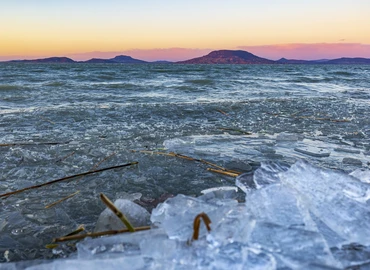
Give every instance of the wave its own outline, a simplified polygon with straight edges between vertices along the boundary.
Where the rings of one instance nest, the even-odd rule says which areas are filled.
[[[66,85],[66,83],[61,81],[53,81],[46,83],[45,86],[56,87],[62,86]]]
[[[299,83],[315,83],[330,82],[336,79],[332,78],[332,77],[319,78],[305,77],[298,77],[298,78],[286,80],[286,82]]]
[[[188,83],[199,85],[211,85],[215,84],[215,81],[211,79],[189,79],[191,80],[186,80],[183,82]]]
[[[336,71],[328,73],[331,75],[342,76],[356,76],[356,74],[351,72],[343,71]]]
[[[0,91],[16,90],[19,90],[20,88],[20,86],[8,84],[0,84]]]

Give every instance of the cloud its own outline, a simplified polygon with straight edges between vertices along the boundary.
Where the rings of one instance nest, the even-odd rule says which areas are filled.
[[[289,59],[301,59],[305,60],[326,59],[333,59],[343,57],[361,57],[370,58],[370,44],[352,43],[314,43],[310,44],[300,43],[293,43],[291,44],[263,45],[261,46],[239,46],[238,49],[246,50],[261,57],[264,57],[270,59],[275,60],[279,59],[283,57]]]

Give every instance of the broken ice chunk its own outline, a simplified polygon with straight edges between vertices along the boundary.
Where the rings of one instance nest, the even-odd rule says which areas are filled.
[[[127,218],[131,224],[135,227],[141,226],[145,226],[150,224],[150,215],[148,211],[142,207],[136,204],[129,200],[119,199],[114,202],[114,204]],[[126,228],[126,227],[120,219],[108,208],[107,208],[100,214],[94,231],[97,232],[111,230],[118,230]]]
[[[281,174],[281,182],[296,190],[299,194],[299,199],[320,219],[331,229],[344,239],[351,242],[356,242],[366,245],[370,244],[370,209],[364,202],[368,201],[370,185],[360,182],[344,173],[317,167],[312,165],[305,161],[301,160],[296,163],[286,172]]]
[[[205,194],[201,197],[213,198],[224,199],[235,199],[237,194],[236,194],[238,190],[237,187],[229,186],[223,186],[221,187],[217,187],[206,189],[201,191],[202,194]]]
[[[140,242],[140,248],[142,256],[146,257],[160,260],[169,259],[169,260],[177,254],[175,253],[179,253],[181,246],[175,241],[168,239],[168,236],[161,230],[154,230],[152,231],[157,231],[157,233],[148,233],[145,238],[144,236]]]
[[[125,192],[119,192],[116,194],[116,198],[119,199],[124,199],[132,201],[139,200],[142,196],[142,194],[140,193],[132,193],[132,194]]]
[[[317,227],[319,232],[321,233],[330,248],[332,247],[341,245],[341,244],[346,241],[337,234],[337,233],[332,230],[321,220],[317,217],[311,212],[310,215],[312,219],[315,223]]]
[[[261,167],[256,170],[253,178],[256,185],[256,188],[259,189],[270,184],[280,182],[280,180],[279,173],[283,172],[289,169],[289,165],[281,163],[273,162],[261,162]]]
[[[260,270],[276,270],[276,261],[274,257],[268,253],[256,248],[247,246],[243,246],[238,243],[231,243],[220,248],[218,252],[214,256],[213,254],[213,259],[209,265],[204,269],[237,269]]]
[[[51,270],[49,269],[57,270],[61,270],[65,269],[72,270],[79,270],[84,269],[95,270],[106,269],[104,270],[115,269],[145,269],[145,263],[144,259],[140,256],[127,256],[111,259],[87,260],[75,260],[71,259],[65,260],[55,260],[49,263],[41,264],[29,267],[26,269],[33,270]]]
[[[348,157],[344,157],[346,158],[343,158],[342,163],[345,164],[353,165],[358,166],[362,166],[362,161],[358,159]]]
[[[250,173],[246,173],[242,174],[236,178],[236,185],[246,193],[254,189],[259,189],[263,187],[271,184],[280,182],[279,173],[286,171],[290,166],[280,163],[276,163],[267,161],[269,162],[262,162],[261,167],[256,170],[254,174]]]
[[[308,146],[310,147],[299,147],[293,149],[296,151],[310,156],[317,157],[326,157],[330,156],[330,151],[324,149]]]
[[[338,152],[351,153],[356,154],[360,154],[361,151],[357,149],[341,148],[335,148],[334,151]]]
[[[329,248],[320,233],[294,228],[289,228],[271,223],[261,222],[257,222],[251,234],[250,238],[251,242],[269,252],[279,259],[280,263],[292,269],[311,269],[304,267],[313,262],[325,265],[336,266],[337,264],[332,255]]]
[[[250,234],[255,224],[255,220],[248,211],[244,203],[240,203],[232,208],[226,209],[226,211],[220,211],[218,219],[213,218],[211,225],[212,229],[209,235],[207,235],[207,240],[215,246],[221,246],[225,245],[229,243],[237,242],[245,244],[248,243]]]
[[[294,190],[280,184],[273,184],[262,189],[251,191],[246,197],[246,203],[247,211],[253,215],[257,220],[261,220],[292,228],[299,228],[308,230],[317,231],[316,225],[311,218],[307,209],[298,201]]]
[[[362,182],[366,183],[370,183],[370,170],[368,170],[357,168],[359,169],[357,169],[349,174],[350,175],[357,178],[358,179]]]
[[[151,230],[139,231],[132,233],[116,234],[116,235],[97,238],[87,238],[77,244],[78,256],[79,259],[96,259],[111,258],[127,256],[137,255],[141,253],[141,242],[146,239],[155,239],[162,236],[161,240],[167,238],[167,237],[163,230],[153,229],[149,229]]]
[[[370,246],[363,246],[358,244],[352,243],[351,244],[347,244],[340,247],[335,247],[331,248],[332,253],[334,257],[342,263],[343,267],[348,267],[365,263],[370,263]],[[366,268],[357,267],[359,268],[355,267],[352,269],[370,269],[368,268],[368,264]]]
[[[195,217],[202,212],[206,213],[210,218],[212,223],[211,227],[224,217],[224,213],[228,211],[231,207],[235,207],[238,203],[234,200],[219,200],[213,203],[207,202],[201,198],[194,198],[183,195],[180,194],[173,198],[168,199],[163,203],[158,205],[153,211],[151,217],[153,224],[165,230],[170,239],[176,239],[182,241],[187,241],[191,237],[193,230],[193,222]],[[205,226],[200,226],[200,234],[201,236],[206,234]]]
[[[249,172],[248,173],[244,173],[240,175],[236,178],[236,186],[240,188],[243,192],[247,193],[252,190],[257,188],[253,178],[253,173]]]
[[[276,140],[277,141],[298,141],[298,135],[295,134],[281,133],[277,135]]]

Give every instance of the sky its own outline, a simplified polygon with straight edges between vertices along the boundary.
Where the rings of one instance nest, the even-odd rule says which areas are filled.
[[[54,56],[66,56],[78,60],[85,60],[94,57],[109,58],[119,54],[124,54],[144,60],[183,60],[203,55],[213,50],[224,49],[243,49],[262,57],[276,60],[282,57],[293,59],[317,59],[343,57],[370,57],[370,0],[182,0],[69,0],[5,0],[0,2],[0,60],[19,59],[30,59]]]

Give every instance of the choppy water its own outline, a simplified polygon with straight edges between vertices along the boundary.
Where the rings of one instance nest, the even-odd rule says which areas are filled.
[[[157,198],[166,193],[196,195],[205,188],[234,184],[234,179],[207,171],[202,164],[167,156],[138,153],[130,150],[148,150],[173,151],[209,161],[235,170],[246,171],[258,167],[259,161],[270,160],[292,163],[300,157],[323,166],[348,171],[358,168],[369,168],[370,132],[370,66],[306,65],[137,65],[93,64],[10,64],[0,63],[0,144],[14,144],[0,147],[0,194],[6,192],[97,168],[101,168],[136,161],[140,165],[85,177],[78,181],[67,182],[12,196],[0,202],[0,261],[58,256],[43,247],[54,237],[70,232],[83,223],[90,231],[104,207],[97,196],[102,192],[113,200],[127,193],[141,192],[147,200]],[[317,147],[330,153],[330,157],[314,157],[294,150],[294,148]],[[81,190],[76,197],[45,210],[45,206],[76,191]],[[246,135],[236,130],[248,131],[254,134]]]

